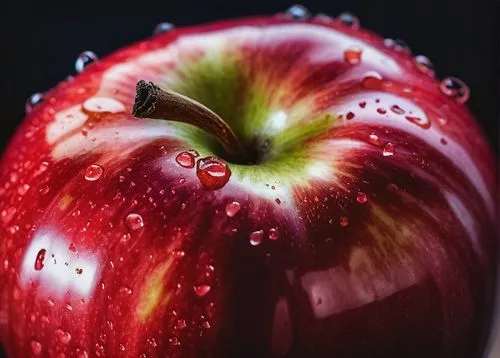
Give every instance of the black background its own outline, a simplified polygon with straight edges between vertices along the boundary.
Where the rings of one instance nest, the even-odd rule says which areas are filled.
[[[142,0],[135,3],[123,1],[115,3],[79,0],[75,1],[37,1],[31,2],[19,1],[0,4],[0,150],[4,147],[23,116],[25,99],[33,92],[44,92],[74,72],[74,62],[77,55],[84,50],[91,50],[102,56],[130,43],[150,36],[157,22],[168,21],[180,26],[226,18],[280,12],[291,6],[294,2],[273,0],[261,1],[212,1],[172,0],[152,1]],[[434,62],[439,77],[453,75],[462,79],[471,87],[471,96],[468,105],[477,117],[494,149],[498,148],[498,50],[498,9],[491,0],[425,0],[415,1],[393,0],[313,0],[302,3],[313,13],[323,12],[334,16],[347,9],[360,17],[361,25],[387,37],[404,39],[410,46],[415,54],[425,54]]]

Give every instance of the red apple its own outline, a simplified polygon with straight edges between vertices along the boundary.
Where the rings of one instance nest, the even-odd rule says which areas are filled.
[[[283,14],[224,22],[164,32],[93,63],[91,52],[78,59],[79,73],[30,103],[28,114],[2,158],[0,170],[0,337],[10,357],[338,357],[473,357],[481,354],[488,331],[493,299],[493,275],[496,249],[494,217],[495,163],[484,137],[465,104],[469,89],[458,79],[436,80],[430,61],[424,56],[413,57],[403,42],[384,39],[359,27],[357,20],[346,13],[335,20],[323,15],[311,17],[299,6]],[[168,110],[161,115],[157,109],[140,120],[132,115],[138,80],[150,81],[189,104],[161,103]]]

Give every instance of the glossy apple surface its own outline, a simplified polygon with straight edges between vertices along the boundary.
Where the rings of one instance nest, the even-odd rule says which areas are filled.
[[[82,73],[50,90],[27,116],[3,156],[0,169],[0,336],[10,357],[346,357],[353,358],[418,357],[469,358],[480,354],[488,331],[492,299],[496,243],[494,221],[495,169],[488,145],[464,103],[468,94],[459,82],[441,84],[423,57],[413,57],[405,47],[358,28],[358,23],[319,16],[307,19],[283,15],[230,21],[169,31],[117,52],[86,67]],[[228,162],[213,137],[192,126],[159,119],[135,119],[131,114],[137,80],[144,79],[183,94],[206,105],[225,119],[253,155],[252,164]]]

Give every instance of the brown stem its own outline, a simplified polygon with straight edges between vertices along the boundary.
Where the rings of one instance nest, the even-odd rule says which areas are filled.
[[[153,83],[141,80],[137,83],[136,90],[136,95],[132,113],[135,117],[142,118],[149,118],[171,120],[191,124],[198,127],[215,136],[218,141],[231,159],[241,161],[245,159],[245,152],[240,141],[231,128],[222,118],[205,106],[198,102],[190,98],[180,94],[162,89]]]

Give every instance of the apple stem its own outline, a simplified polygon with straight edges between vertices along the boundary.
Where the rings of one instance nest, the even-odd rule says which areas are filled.
[[[202,104],[190,98],[175,92],[165,90],[151,82],[140,80],[137,84],[135,101],[132,112],[133,115],[138,118],[148,118],[169,120],[191,124],[200,128],[211,134],[216,138],[231,160],[239,162],[245,162],[246,157],[243,145],[231,128],[223,119],[214,112]]]

